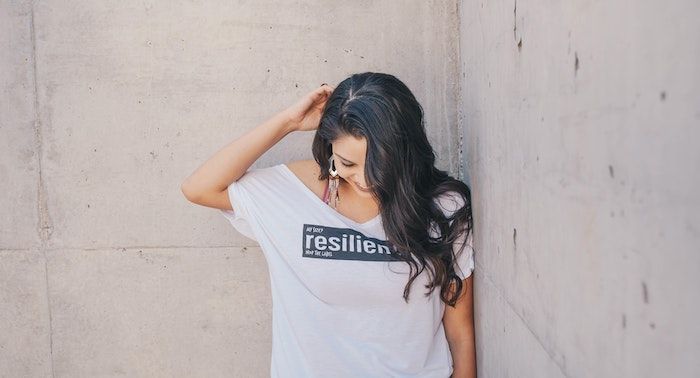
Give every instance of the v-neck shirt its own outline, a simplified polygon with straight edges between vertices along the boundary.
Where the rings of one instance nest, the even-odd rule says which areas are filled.
[[[329,206],[330,206],[330,198],[331,194],[329,189],[330,187],[330,179],[329,177],[326,181],[325,186],[323,197],[323,202]],[[364,222],[358,222],[351,219],[344,215],[339,213],[339,215],[356,224],[358,224],[363,225],[373,221],[378,218],[379,218],[381,214],[379,214],[372,218]],[[294,173],[290,171],[286,165],[284,166],[287,167],[287,170],[294,174]],[[306,186],[302,181],[302,185]]]
[[[233,210],[221,209],[222,213],[239,232],[259,243],[268,265],[272,299],[272,351],[270,372],[272,377],[449,377],[452,372],[452,359],[442,322],[445,306],[439,296],[439,287],[426,297],[427,271],[421,272],[413,283],[407,304],[402,297],[409,275],[408,263],[395,259],[383,228],[381,214],[365,222],[359,223],[339,213],[308,188],[284,163],[265,168],[252,168],[227,188]],[[456,261],[456,273],[463,279],[469,277],[474,269],[471,233]],[[438,199],[447,216],[461,207],[459,196],[443,196]]]

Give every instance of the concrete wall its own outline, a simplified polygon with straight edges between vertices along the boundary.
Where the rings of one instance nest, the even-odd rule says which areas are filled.
[[[700,22],[700,2],[689,0],[653,1],[465,1],[460,2],[461,103],[460,113],[466,177],[473,187],[476,225],[476,292],[478,368],[483,377],[700,377],[700,176]]]
[[[323,82],[336,83],[355,72],[374,71],[392,72],[407,83],[425,107],[430,136],[443,168],[458,176],[459,140],[457,122],[458,72],[457,1],[407,1],[403,3],[367,1],[293,1],[35,1],[0,1],[0,78],[3,90],[0,100],[0,209],[0,377],[88,377],[105,376],[178,377],[268,377],[271,341],[269,283],[264,259],[258,246],[234,231],[218,211],[187,203],[180,191],[181,181],[216,150]],[[309,157],[312,133],[292,134],[255,163],[260,166]]]
[[[398,13],[395,2],[165,2],[0,2],[0,157],[0,299],[0,377],[187,376],[269,376],[270,304],[267,270],[259,248],[233,230],[216,211],[191,205],[178,190],[182,180],[217,149],[322,82],[336,83],[351,73],[371,70],[395,73],[413,89],[426,110],[429,132],[442,166],[472,184],[476,225],[476,312],[479,373],[483,377],[688,377],[700,375],[699,213],[700,157],[700,50],[697,2],[535,2],[403,1]],[[257,162],[256,166],[309,157],[312,133],[292,134]]]

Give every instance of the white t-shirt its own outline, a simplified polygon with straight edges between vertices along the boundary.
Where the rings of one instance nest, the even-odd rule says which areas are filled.
[[[381,215],[363,223],[356,222],[342,215],[325,203],[283,163],[271,167],[249,169],[240,179],[228,186],[228,193],[234,210],[220,210],[239,232],[259,243],[268,264],[272,294],[272,344],[271,377],[429,377],[448,378],[453,371],[452,360],[442,321],[445,305],[440,299],[438,287],[426,298],[427,271],[422,272],[413,283],[408,303],[403,300],[403,290],[409,276],[409,265],[393,259],[382,225]],[[471,234],[458,260],[457,274],[462,278],[470,276],[474,268]],[[443,197],[439,200],[447,215],[457,210],[462,200],[458,197]]]

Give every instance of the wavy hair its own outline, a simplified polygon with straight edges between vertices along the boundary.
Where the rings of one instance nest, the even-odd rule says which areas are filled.
[[[379,205],[385,232],[389,243],[395,247],[397,258],[408,263],[410,267],[410,275],[402,296],[407,303],[413,281],[427,268],[429,275],[427,297],[439,286],[441,300],[453,307],[462,291],[462,281],[455,272],[455,259],[467,244],[462,242],[458,253],[452,246],[460,237],[466,241],[473,228],[471,205],[471,191],[467,184],[452,177],[435,167],[435,154],[426,135],[422,107],[405,84],[393,75],[373,72],[365,72],[352,75],[338,84],[326,102],[312,145],[313,158],[322,169],[318,180],[326,180],[329,175],[329,159],[332,154],[332,142],[343,136],[366,138],[365,179]],[[461,207],[447,217],[435,199],[449,192],[456,192],[461,198]],[[430,230],[437,227],[437,237],[432,236]],[[449,289],[454,281],[456,290]]]

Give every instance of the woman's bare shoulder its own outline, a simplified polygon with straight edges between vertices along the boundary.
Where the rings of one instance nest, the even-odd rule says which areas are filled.
[[[313,158],[308,160],[298,160],[285,163],[291,172],[295,174],[299,180],[320,197],[322,197],[325,187],[325,181],[318,180],[320,172],[320,167]]]
[[[293,172],[299,177],[304,176],[310,176],[315,175],[314,178],[317,179],[320,172],[320,168],[316,162],[316,161],[312,159],[306,160],[300,160],[290,161],[284,164]]]

